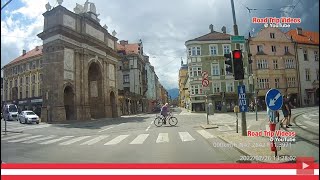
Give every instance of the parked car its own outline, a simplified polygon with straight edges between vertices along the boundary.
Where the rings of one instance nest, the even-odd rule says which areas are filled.
[[[20,123],[30,123],[37,122],[35,123],[39,124],[40,119],[38,115],[37,115],[32,111],[23,111],[19,114],[18,118]]]
[[[16,105],[14,104],[6,104],[5,106],[4,104],[3,111],[3,117],[5,121],[12,120],[18,120],[18,109]]]

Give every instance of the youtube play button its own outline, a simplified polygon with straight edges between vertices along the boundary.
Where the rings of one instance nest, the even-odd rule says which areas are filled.
[[[296,160],[297,166],[297,175],[313,175],[314,173],[313,165],[314,163],[314,158],[312,157],[297,157],[297,162]]]

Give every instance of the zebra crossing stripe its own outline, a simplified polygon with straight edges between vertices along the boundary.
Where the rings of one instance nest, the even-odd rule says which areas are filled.
[[[13,140],[7,141],[10,142],[20,142],[32,139],[43,136],[44,135],[34,135],[36,136],[31,136],[20,139]]]
[[[160,143],[169,142],[169,140],[168,133],[159,133],[158,137],[156,141],[156,143]]]
[[[302,124],[297,122],[296,124],[299,126],[302,126]]]
[[[9,140],[21,137],[25,136],[29,136],[32,134],[20,134],[16,135],[8,137],[3,138],[0,140]]]
[[[95,138],[85,142],[84,142],[79,145],[91,145],[96,143],[110,136],[108,135],[102,135],[100,136],[99,136]]]
[[[47,141],[39,143],[37,144],[50,144],[60,141],[74,137],[75,136],[64,136],[56,139],[54,139]]]
[[[49,136],[44,137],[31,140],[22,142],[23,143],[29,144],[32,143],[41,141],[53,138],[57,137],[55,135],[51,135]]]
[[[299,126],[302,127],[300,128],[307,129],[307,127],[302,125],[303,126]]]
[[[309,121],[305,121],[303,122],[311,126],[317,126],[318,128],[319,124]]]
[[[194,141],[195,139],[187,132],[179,132],[180,139],[184,142],[185,141]]]
[[[141,134],[137,136],[130,144],[143,144],[145,140],[146,140],[149,135],[150,134]]]
[[[70,145],[71,144],[85,139],[90,137],[92,136],[81,136],[83,137],[79,137],[63,142],[58,145]]]
[[[51,126],[50,124],[47,124],[43,125],[38,125],[30,126],[32,125],[28,126],[19,127],[11,129],[12,130],[27,130],[34,129],[45,128]]]
[[[104,144],[105,145],[114,145],[119,143],[123,140],[129,136],[130,135],[120,135],[110,141]]]
[[[198,130],[196,131],[206,139],[213,138],[215,138],[215,136],[208,132],[204,130]]]

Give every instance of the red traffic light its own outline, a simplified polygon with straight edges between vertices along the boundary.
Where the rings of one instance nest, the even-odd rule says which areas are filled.
[[[242,55],[242,52],[238,50],[234,50],[236,51],[233,51],[233,58],[236,59],[240,59]]]

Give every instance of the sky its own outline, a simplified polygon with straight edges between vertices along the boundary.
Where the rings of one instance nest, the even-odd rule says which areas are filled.
[[[131,43],[137,43],[141,39],[143,43],[144,53],[150,57],[150,62],[153,65],[162,85],[167,89],[178,88],[178,72],[181,65],[181,58],[185,63],[187,55],[185,44],[186,41],[209,33],[209,25],[213,24],[214,30],[220,32],[222,26],[226,26],[228,34],[233,34],[233,24],[231,6],[230,0],[129,0],[91,0],[96,6],[101,25],[107,24],[109,32],[116,31],[117,33],[116,37],[120,40],[127,40]],[[42,31],[44,22],[42,14],[46,11],[45,4],[49,2],[51,6],[55,7],[59,4],[54,0],[12,0],[1,12],[1,67],[21,55],[23,49],[30,50],[43,43],[36,35]],[[262,24],[255,24],[251,23],[252,17],[288,17],[301,18],[301,24],[291,24],[291,28],[282,29],[285,32],[298,26],[307,30],[319,32],[319,0],[234,0],[236,18],[239,30],[239,35],[248,36],[249,32],[254,35],[262,28]],[[83,5],[86,0],[66,0],[61,4],[72,12],[77,3]],[[1,0],[2,7],[8,0]],[[249,12],[247,8],[252,9],[257,9]]]

